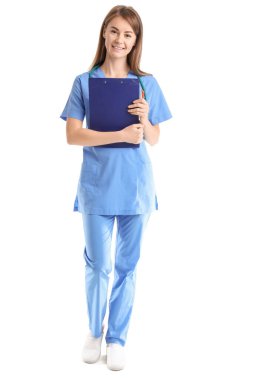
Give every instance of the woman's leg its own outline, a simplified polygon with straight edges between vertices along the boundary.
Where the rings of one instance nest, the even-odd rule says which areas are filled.
[[[150,216],[150,213],[146,214],[132,215],[121,215],[117,216],[117,234],[115,260],[115,266],[114,281],[111,294],[109,306],[109,313],[108,330],[106,336],[106,343],[118,343],[124,346],[125,344],[134,300],[135,288],[136,266],[140,256],[141,246],[144,231]]]
[[[96,215],[82,214],[85,239],[84,257],[86,265],[85,266],[85,281],[87,305],[89,321],[89,327],[91,332],[94,337],[100,337],[102,332],[102,326],[106,311],[107,299],[107,294],[109,278],[109,274],[111,271],[111,242],[115,216]]]

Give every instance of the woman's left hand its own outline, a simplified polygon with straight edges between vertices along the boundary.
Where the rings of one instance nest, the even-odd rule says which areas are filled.
[[[148,121],[149,105],[147,101],[143,98],[141,98],[133,101],[133,103],[128,106],[128,112],[133,115],[138,115],[140,118],[140,122],[142,123],[146,123],[144,122]]]

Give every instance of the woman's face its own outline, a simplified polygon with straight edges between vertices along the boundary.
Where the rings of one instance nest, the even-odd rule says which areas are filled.
[[[107,54],[108,54],[113,58],[119,58],[126,57],[130,52],[136,41],[136,36],[132,28],[128,22],[123,18],[121,16],[117,16],[111,20],[104,31],[103,35],[105,39],[105,45],[107,50]]]

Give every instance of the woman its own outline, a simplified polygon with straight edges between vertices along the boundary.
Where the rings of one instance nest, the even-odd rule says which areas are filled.
[[[132,7],[122,6],[114,6],[106,16],[101,27],[97,51],[89,72],[78,75],[75,79],[66,105],[60,117],[66,121],[67,141],[70,144],[83,146],[83,159],[73,211],[78,211],[82,214],[85,240],[84,256],[87,305],[90,332],[85,343],[83,351],[83,360],[88,363],[94,363],[100,359],[101,344],[104,333],[104,319],[106,311],[109,275],[112,269],[110,253],[112,234],[115,218],[117,221],[117,233],[113,284],[109,304],[108,326],[105,338],[107,345],[107,367],[112,370],[122,370],[125,364],[124,348],[126,341],[133,304],[135,286],[136,266],[140,255],[142,236],[151,213],[158,208],[151,163],[144,140],[151,145],[157,144],[159,137],[159,123],[168,120],[172,116],[162,92],[156,80],[152,75],[141,71],[139,67],[142,47],[143,29],[140,17]],[[101,132],[89,129],[89,97],[88,80],[89,76],[96,78],[140,78],[140,84],[145,91],[146,100],[141,96],[128,106],[128,113],[139,117],[139,123],[129,125],[119,131]],[[120,142],[139,144],[138,148],[134,147],[105,147],[105,145]],[[87,120],[87,128],[82,128],[85,115]]]

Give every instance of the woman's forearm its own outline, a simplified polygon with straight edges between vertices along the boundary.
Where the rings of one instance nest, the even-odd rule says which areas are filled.
[[[144,127],[144,138],[150,145],[154,145],[159,142],[160,130],[159,125],[152,125],[149,120],[144,120],[146,121],[142,121],[142,123]]]
[[[74,145],[87,146],[96,146],[114,143],[123,142],[123,139],[121,131],[103,132],[93,130],[86,128],[77,128],[79,129],[75,129],[72,133],[68,135],[67,140],[68,144]]]

